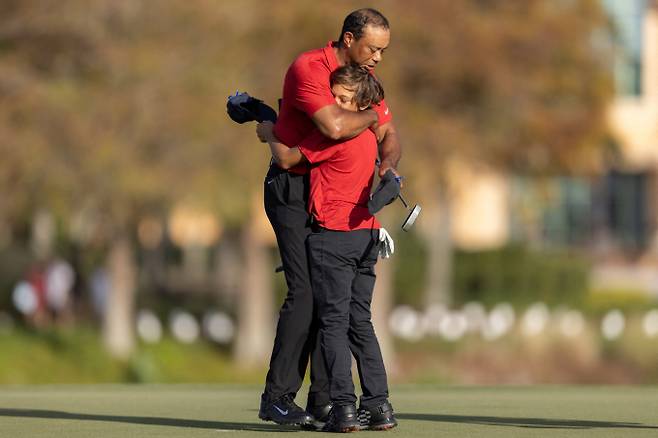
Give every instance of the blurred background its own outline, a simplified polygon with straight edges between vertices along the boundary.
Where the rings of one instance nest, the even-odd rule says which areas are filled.
[[[0,383],[103,382],[264,382],[278,311],[286,290],[275,241],[262,207],[262,182],[270,160],[267,148],[256,140],[254,125],[235,125],[225,114],[226,97],[238,88],[275,105],[286,70],[296,55],[338,38],[344,16],[368,4],[352,1],[76,0],[3,0],[0,4]],[[407,213],[399,202],[386,208],[380,219],[396,238],[396,255],[379,263],[374,308],[375,323],[393,382],[516,383],[658,383],[658,32],[658,2],[652,0],[382,1],[373,4],[391,21],[391,44],[378,70],[405,150],[399,170],[406,178],[404,196],[424,208],[411,233],[398,229]]]

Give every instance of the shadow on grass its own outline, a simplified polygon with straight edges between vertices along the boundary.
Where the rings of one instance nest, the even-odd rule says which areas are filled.
[[[646,425],[638,423],[632,423],[608,421],[575,420],[569,419],[516,418],[510,417],[472,416],[429,414],[406,413],[396,413],[397,419],[430,421],[437,422],[460,423],[489,425],[534,428],[573,429],[610,428],[639,429],[658,429],[658,426]]]
[[[232,430],[258,431],[263,432],[300,432],[301,428],[293,426],[283,426],[271,424],[262,424],[184,419],[159,417],[122,416],[112,415],[90,414],[76,413],[48,410],[14,409],[6,409],[0,408],[0,417],[14,417],[48,419],[57,419],[85,421],[97,421],[114,422],[134,424],[207,429]]]
[[[0,417],[11,417],[89,421],[115,422],[133,424],[223,430],[236,430],[270,432],[298,432],[302,431],[299,427],[279,425],[182,419],[176,418],[128,416],[74,413],[61,411],[22,409],[0,409]],[[658,426],[621,422],[581,420],[501,417],[447,415],[435,414],[402,413],[396,413],[397,418],[403,420],[414,420],[455,423],[474,424],[531,428],[568,429],[614,428],[627,429],[654,429],[658,430]]]

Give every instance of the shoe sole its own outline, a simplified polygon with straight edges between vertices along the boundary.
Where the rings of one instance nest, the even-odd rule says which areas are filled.
[[[358,425],[354,425],[352,426],[345,426],[340,428],[334,429],[321,429],[321,431],[326,432],[331,432],[346,433],[357,432],[361,430],[360,426]]]
[[[274,424],[289,426],[301,426],[303,427],[308,426],[313,427],[315,426],[311,423],[303,423],[298,421],[296,422],[279,422],[274,420],[270,417],[266,417],[262,416],[259,415],[259,419],[263,421],[270,421],[276,423]]]
[[[368,428],[369,430],[378,431],[384,431],[392,429],[396,427],[398,425],[395,423],[391,423],[389,424],[385,424],[373,426],[369,426]]]
[[[310,423],[299,424],[303,430],[312,431],[320,431],[324,428],[325,422],[320,422],[316,420]]]

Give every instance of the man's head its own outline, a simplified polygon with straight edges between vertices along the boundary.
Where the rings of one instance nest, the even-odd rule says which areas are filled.
[[[366,70],[356,65],[350,64],[339,68],[332,72],[330,76],[330,82],[336,102],[341,108],[352,111],[364,110],[384,99],[384,92],[383,88],[377,79]]]
[[[344,49],[349,62],[371,70],[381,61],[384,51],[388,47],[390,38],[390,33],[388,20],[377,10],[369,8],[365,8],[354,11],[345,18],[339,40],[339,46]]]

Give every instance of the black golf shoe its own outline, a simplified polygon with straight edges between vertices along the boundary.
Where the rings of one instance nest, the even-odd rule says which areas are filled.
[[[265,421],[272,421],[281,425],[302,425],[313,424],[314,420],[313,416],[294,403],[293,397],[286,395],[270,401],[264,393],[261,398],[261,402],[258,417]]]
[[[398,423],[395,418],[392,406],[389,402],[387,402],[375,407],[359,407],[358,416],[360,424],[360,430],[387,430],[396,427]]]
[[[314,421],[311,423],[302,426],[303,429],[308,430],[322,430],[323,426],[327,421],[333,405],[330,401],[328,404],[316,406],[312,406],[307,403],[306,411],[314,417]]]
[[[355,405],[351,404],[339,406],[334,405],[331,410],[322,431],[329,432],[339,432],[343,433],[350,432],[354,432],[360,430],[360,423]]]

